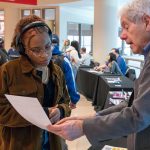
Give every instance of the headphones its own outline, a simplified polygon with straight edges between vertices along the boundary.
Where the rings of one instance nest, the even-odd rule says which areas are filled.
[[[30,29],[36,27],[46,27],[48,29],[48,33],[51,41],[52,39],[52,32],[48,25],[41,21],[36,21],[28,24],[24,27],[23,28],[20,33],[16,36],[16,48],[19,52],[21,55],[25,55],[25,49],[22,42],[22,38],[21,40],[23,34]]]

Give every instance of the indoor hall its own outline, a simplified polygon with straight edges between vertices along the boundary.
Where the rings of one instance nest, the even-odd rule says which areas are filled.
[[[14,2],[5,2],[2,0],[0,2],[0,36],[4,41],[4,48],[8,51],[11,47],[11,43],[13,36],[14,29],[18,21],[25,16],[32,14],[34,14],[44,19],[46,23],[52,31],[52,33],[58,35],[59,39],[59,46],[62,50],[65,39],[69,39],[71,41],[78,41],[80,48],[85,47],[87,53],[91,56],[91,60],[92,64],[88,67],[83,65],[79,67],[76,80],[77,87],[81,97],[77,104],[77,108],[72,110],[71,116],[75,116],[86,115],[92,114],[104,109],[122,102],[122,98],[128,100],[130,97],[133,90],[133,84],[135,79],[138,78],[144,64],[144,57],[138,54],[134,55],[128,45],[124,41],[120,39],[121,27],[117,13],[120,7],[128,1],[120,0],[101,0],[103,1],[95,0],[52,0],[50,3],[48,0],[44,0],[32,1],[31,4],[26,4],[29,2],[24,0],[24,4],[19,4],[17,0]],[[103,65],[108,55],[112,48],[119,48],[120,54],[125,60],[128,66],[127,73],[128,73],[127,78],[123,76],[113,75],[107,74],[103,75],[101,71],[98,72],[95,68],[99,65]],[[69,150],[81,150],[88,149],[90,145],[89,141],[84,136],[72,142],[67,141],[68,146]],[[123,143],[123,144],[118,145],[122,140],[120,141],[115,141],[111,143],[107,142],[105,144],[123,147],[127,146],[123,139]],[[8,59],[16,59],[18,56],[18,54],[12,54]],[[121,97],[121,100],[116,99]]]

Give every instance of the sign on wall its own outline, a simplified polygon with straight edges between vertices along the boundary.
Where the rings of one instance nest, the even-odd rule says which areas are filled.
[[[0,2],[9,2],[13,3],[26,4],[33,5],[37,5],[37,0],[0,0]]]

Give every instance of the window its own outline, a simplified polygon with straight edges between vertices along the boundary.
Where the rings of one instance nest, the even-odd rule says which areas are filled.
[[[4,37],[4,10],[0,10],[0,37]]]
[[[75,40],[79,42],[79,25],[76,23],[68,23],[67,26],[67,31],[68,39],[71,41]]]
[[[92,25],[85,24],[81,24],[81,47],[86,47],[86,49],[87,53],[91,52],[92,42],[93,44],[92,39],[92,33],[93,29]]]
[[[32,14],[36,15],[40,17],[41,17],[41,10],[39,9],[33,9],[32,12]]]
[[[44,19],[45,21],[48,25],[54,34],[55,32],[56,34],[56,26],[55,24],[56,20],[55,22],[56,18],[56,9],[54,8],[44,8],[40,9],[22,9],[21,12],[21,17],[27,16],[33,14],[38,16]]]
[[[55,24],[56,20],[55,22],[56,18],[56,14],[55,16],[56,12],[56,10],[55,9],[47,8],[48,9],[43,9],[43,17],[46,22],[49,26],[53,33],[56,33],[56,26]]]
[[[22,17],[29,16],[27,15],[31,15],[31,10],[27,9],[23,10],[21,12]]]
[[[93,37],[93,26],[88,24],[83,24],[73,23],[69,22],[67,25],[67,36],[68,36],[67,38],[71,41],[75,40],[79,42],[80,47],[86,47],[87,51],[87,53],[92,53],[92,49]]]

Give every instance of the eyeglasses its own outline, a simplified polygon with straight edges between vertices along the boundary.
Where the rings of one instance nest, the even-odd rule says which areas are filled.
[[[32,53],[38,56],[40,56],[44,54],[45,53],[49,55],[51,53],[52,49],[52,45],[50,44],[48,44],[44,49],[39,47],[28,48],[28,50],[32,51]]]

